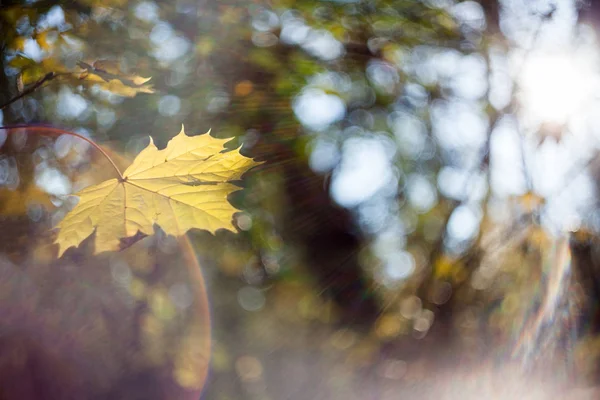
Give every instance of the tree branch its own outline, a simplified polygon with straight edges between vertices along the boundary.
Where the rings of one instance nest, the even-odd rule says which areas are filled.
[[[0,110],[3,110],[10,105],[22,98],[32,93],[44,84],[44,83],[53,79],[58,75],[53,72],[49,72],[44,76],[28,88],[26,89],[18,95],[11,99],[6,103],[0,106]]]

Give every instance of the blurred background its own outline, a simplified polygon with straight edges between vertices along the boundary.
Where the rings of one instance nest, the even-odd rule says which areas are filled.
[[[600,382],[600,321],[597,307],[600,297],[598,178],[600,174],[600,42],[600,2],[571,0],[332,0],[22,1],[0,0],[0,125],[18,127],[0,131],[0,225],[5,244],[0,247],[0,262],[32,279],[49,270],[29,265],[70,263],[69,274],[61,282],[60,297],[69,291],[71,279],[105,279],[103,290],[118,287],[125,302],[139,302],[149,314],[116,314],[115,324],[127,317],[133,331],[143,316],[148,333],[174,322],[164,309],[181,310],[182,331],[161,330],[171,346],[187,341],[178,354],[189,354],[191,343],[201,343],[203,357],[211,363],[171,374],[179,386],[204,399],[395,399],[408,394],[422,399],[517,398],[556,398],[557,390],[569,391],[575,399]],[[200,267],[188,260],[178,278],[153,274],[126,262],[72,252],[67,261],[52,261],[50,246],[33,240],[55,225],[69,208],[68,195],[102,179],[92,149],[71,136],[30,136],[42,123],[76,132],[129,159],[146,146],[150,135],[160,148],[185,125],[188,134],[211,132],[264,164],[248,172],[230,200],[241,211],[233,217],[238,233],[193,231],[178,253],[192,252]],[[177,368],[176,354],[152,359],[153,372],[133,380],[106,380],[115,397],[124,381],[134,389]],[[164,256],[145,260],[159,269],[177,265]],[[125,346],[122,335],[105,333],[106,346]],[[169,240],[160,235],[144,249],[164,249]],[[94,352],[80,375],[103,363]],[[94,338],[77,329],[83,349]],[[112,375],[126,377],[132,372],[122,364]],[[12,302],[8,309],[19,313],[26,302]],[[136,346],[154,346],[152,334]],[[27,305],[34,316],[44,302]],[[202,315],[190,318],[190,305]],[[203,278],[188,271],[199,268]],[[58,315],[71,312],[57,306]]]

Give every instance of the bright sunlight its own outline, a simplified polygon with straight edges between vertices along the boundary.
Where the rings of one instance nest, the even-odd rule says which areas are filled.
[[[519,81],[521,88],[520,98],[526,117],[536,123],[545,122],[564,123],[575,114],[585,108],[596,91],[599,81],[599,75],[594,68],[594,63],[590,57],[582,57],[566,54],[541,55],[531,55],[525,63]]]

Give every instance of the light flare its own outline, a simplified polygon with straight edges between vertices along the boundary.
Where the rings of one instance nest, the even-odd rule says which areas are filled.
[[[548,122],[562,124],[585,108],[588,103],[592,100],[599,86],[600,78],[592,55],[583,56],[567,54],[540,55],[530,55],[525,62],[518,83],[520,88],[519,99],[526,118],[538,123]]]
[[[532,305],[531,309],[526,317],[512,353],[513,359],[519,361],[525,370],[534,370],[541,366],[552,366],[554,373],[562,373],[569,375],[571,368],[570,362],[574,346],[572,334],[576,328],[573,309],[574,305],[569,293],[571,285],[571,254],[568,239],[565,237],[557,239],[543,267],[542,277],[540,285],[541,297],[539,306]]]

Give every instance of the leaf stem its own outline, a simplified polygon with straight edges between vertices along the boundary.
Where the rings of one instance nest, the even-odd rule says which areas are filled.
[[[19,124],[21,125],[0,126],[0,130],[5,130],[9,133],[12,133],[17,130],[27,132],[42,131],[43,133],[56,136],[63,135],[69,135],[83,140],[91,145],[101,153],[110,163],[118,175],[120,180],[125,180],[121,172],[113,160],[101,146],[92,140],[80,134],[62,129],[44,125],[37,125]]]

